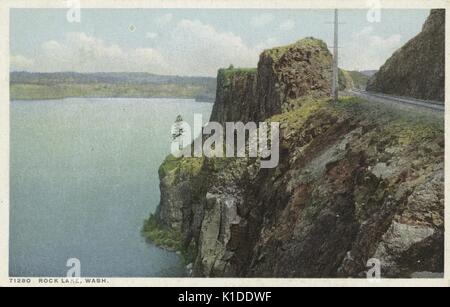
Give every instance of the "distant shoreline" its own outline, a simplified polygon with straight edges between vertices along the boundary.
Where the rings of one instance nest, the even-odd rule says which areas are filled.
[[[194,100],[195,102],[202,103],[210,103],[208,104],[214,103],[214,100],[206,101],[208,100],[202,100],[190,97],[171,97],[165,96],[157,97],[159,96],[147,97],[139,97],[121,96],[117,96],[113,97],[109,96],[66,96],[68,97],[38,98],[39,99],[34,98],[18,99],[14,98],[10,98],[10,102],[21,101],[51,101],[55,100],[76,99],[171,99],[190,100]]]
[[[10,92],[11,100],[45,100],[71,98],[168,98],[193,99],[197,101],[214,102],[216,91],[216,78],[194,77],[164,76],[150,74],[132,73],[97,73],[91,74],[69,73],[44,73],[12,72],[10,75]]]

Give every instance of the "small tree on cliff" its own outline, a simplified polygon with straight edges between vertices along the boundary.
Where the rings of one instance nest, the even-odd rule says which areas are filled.
[[[172,137],[173,141],[179,140],[178,141],[179,145],[179,149],[182,150],[184,146],[182,136],[183,136],[185,132],[182,126],[183,119],[181,115],[178,115],[175,121],[172,132]]]

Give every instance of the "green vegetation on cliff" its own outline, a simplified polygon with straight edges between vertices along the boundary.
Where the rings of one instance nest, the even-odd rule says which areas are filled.
[[[149,219],[144,221],[144,225],[142,231],[142,235],[148,240],[156,245],[167,249],[171,251],[182,251],[182,234],[170,228],[164,228],[159,225],[157,220],[154,215],[151,215]]]
[[[162,190],[163,198],[171,204],[180,200],[176,197],[189,197],[192,195],[202,194],[198,191],[205,187],[201,181],[193,178],[199,178],[204,162],[204,158],[188,157],[183,157],[177,158],[170,154],[165,160],[160,167],[159,172],[160,179],[162,183]],[[160,209],[147,220],[145,220],[142,234],[148,241],[167,250],[180,252],[184,260],[185,264],[193,263],[197,254],[196,242],[186,242],[184,235],[181,230],[181,225],[176,225],[173,223],[166,223],[168,219],[173,218],[172,214],[178,214],[171,211],[162,213],[160,204]],[[191,182],[189,191],[184,191],[179,195],[174,195],[173,190],[165,191],[163,187],[168,185],[171,186],[177,186],[186,181]],[[181,210],[180,207],[175,210]]]
[[[179,174],[188,174],[193,176],[197,174],[200,170],[203,162],[203,158],[191,157],[192,158],[186,157],[181,157],[177,158],[172,155],[168,155],[165,160],[160,167],[159,172],[159,176],[162,178],[167,176],[169,172],[175,171]]]
[[[186,247],[184,244],[183,234],[180,232],[170,228],[166,227],[162,227],[159,223],[155,215],[152,214],[148,219],[144,221],[144,225],[141,232],[142,236],[147,240],[157,246],[165,249],[169,251],[180,252],[185,264],[193,263],[196,256],[196,252],[195,243],[191,244]]]
[[[275,63],[280,60],[282,56],[292,49],[296,48],[306,50],[319,47],[323,49],[328,49],[326,43],[320,40],[310,37],[299,40],[293,44],[274,48],[263,51],[263,55],[266,55],[272,58]],[[328,60],[327,58],[323,58],[324,62]]]
[[[228,67],[230,68],[219,69],[218,76],[218,80],[219,78],[222,85],[223,83],[223,86],[227,87],[232,84],[231,83],[234,77],[241,75],[252,74],[256,74],[258,69],[254,68],[235,68],[232,66]]]
[[[435,139],[443,136],[444,131],[441,121],[434,121],[428,114],[420,115],[415,112],[409,113],[387,108],[380,108],[380,106],[371,106],[369,101],[356,97],[346,96],[339,98],[339,103],[335,104],[330,99],[326,98],[317,100],[310,97],[300,99],[296,102],[300,106],[292,111],[273,116],[267,121],[272,122],[278,122],[289,130],[298,130],[304,125],[307,119],[322,112],[326,112],[330,115],[343,116],[352,114],[359,116],[363,116],[365,112],[367,117],[372,119],[376,118],[377,114],[386,114],[393,111],[393,115],[388,116],[391,120],[382,120],[387,122],[383,129],[385,133],[390,135],[396,139],[399,145],[403,146],[414,145],[418,146],[424,141]]]

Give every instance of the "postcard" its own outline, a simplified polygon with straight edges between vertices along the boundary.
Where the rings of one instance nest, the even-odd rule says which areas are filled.
[[[0,234],[0,285],[10,287],[39,286],[179,286],[187,287],[256,286],[449,286],[446,251],[446,128],[446,91],[447,1],[219,1],[5,0],[0,5]],[[216,297],[211,293],[197,294],[183,290],[178,301],[212,303]],[[231,293],[232,300],[269,301],[271,293]]]

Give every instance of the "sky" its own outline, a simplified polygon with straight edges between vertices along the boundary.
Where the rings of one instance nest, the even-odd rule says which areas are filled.
[[[266,49],[293,43],[302,38],[310,36],[324,40],[332,52],[333,40],[333,10],[255,10],[201,9],[81,9],[81,23],[69,23],[66,9],[12,9],[11,14],[10,41],[11,71],[55,72],[62,71],[91,72],[146,72],[158,74],[192,76],[216,76],[218,69],[232,64],[236,67],[257,67],[260,52]],[[395,51],[420,32],[423,24],[429,14],[429,10],[381,10],[380,22],[370,22],[366,10],[340,10],[339,47],[339,67],[350,70],[367,70],[378,69]]]

